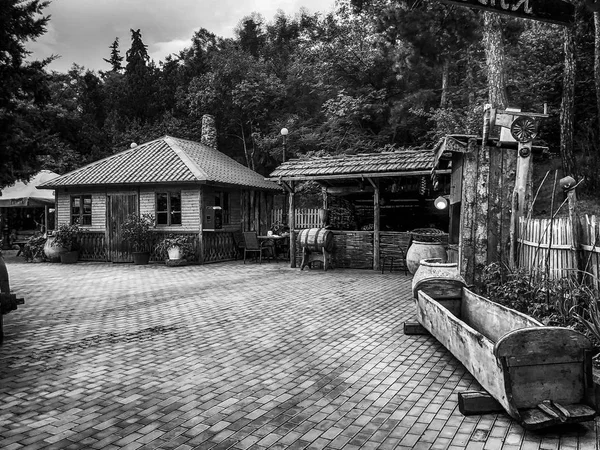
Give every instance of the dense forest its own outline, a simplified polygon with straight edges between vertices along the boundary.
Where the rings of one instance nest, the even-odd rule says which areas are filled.
[[[199,141],[202,114],[214,114],[219,132],[219,149],[260,173],[267,174],[282,160],[281,128],[289,129],[287,158],[309,154],[326,155],[433,146],[446,133],[481,134],[483,104],[489,103],[488,76],[486,61],[484,12],[437,2],[397,0],[338,0],[335,12],[325,15],[302,11],[292,17],[281,12],[269,20],[257,14],[241,18],[232,38],[222,38],[203,28],[195,33],[188,48],[157,63],[149,58],[142,30],[131,29],[131,42],[124,43],[107,35],[106,60],[111,70],[97,72],[75,65],[66,74],[46,70],[47,61],[26,62],[25,41],[42,35],[50,19],[43,17],[44,2],[9,0],[0,5],[0,153],[2,157],[1,186],[26,177],[42,168],[62,173],[128,148],[132,142],[142,143],[167,134]],[[578,5],[574,28],[496,15],[503,39],[507,105],[541,113],[546,103],[551,117],[543,121],[538,145],[544,145],[559,156],[563,149],[574,155],[579,176],[588,178],[587,190],[599,188],[598,107],[595,82],[595,14]],[[565,73],[565,49],[570,41],[574,55],[573,140],[561,143],[560,123]]]

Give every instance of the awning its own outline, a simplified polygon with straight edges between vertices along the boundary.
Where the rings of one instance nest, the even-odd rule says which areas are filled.
[[[58,174],[47,170],[42,170],[37,174],[27,183],[20,181],[11,186],[7,187],[1,191],[0,202],[0,207],[38,207],[51,206],[55,204],[55,196],[53,190],[37,189],[37,186],[43,183],[59,176]]]

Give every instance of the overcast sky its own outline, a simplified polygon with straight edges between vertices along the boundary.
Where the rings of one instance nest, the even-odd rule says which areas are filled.
[[[30,58],[41,59],[54,54],[61,57],[48,66],[49,70],[67,72],[74,63],[92,70],[107,70],[111,67],[102,59],[110,57],[110,44],[118,37],[122,57],[129,48],[131,41],[130,29],[141,29],[142,39],[147,46],[150,57],[156,62],[164,60],[166,56],[189,46],[193,32],[203,27],[220,37],[233,37],[233,31],[242,18],[254,12],[260,13],[267,22],[271,22],[278,10],[292,16],[299,12],[301,7],[305,7],[310,13],[319,12],[327,13],[333,9],[334,0],[52,0],[51,4],[43,10],[45,15],[51,15],[46,34],[27,46],[33,53]]]

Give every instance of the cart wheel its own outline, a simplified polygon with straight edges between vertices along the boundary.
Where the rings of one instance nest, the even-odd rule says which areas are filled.
[[[538,125],[536,121],[530,117],[524,116],[520,116],[512,122],[510,130],[513,138],[519,142],[523,143],[531,141],[537,136],[538,132]]]

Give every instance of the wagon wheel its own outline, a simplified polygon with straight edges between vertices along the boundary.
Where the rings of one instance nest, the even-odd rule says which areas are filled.
[[[519,142],[523,143],[531,141],[537,136],[538,132],[538,125],[536,121],[530,117],[525,116],[521,116],[516,119],[513,122],[510,129],[512,136]]]

